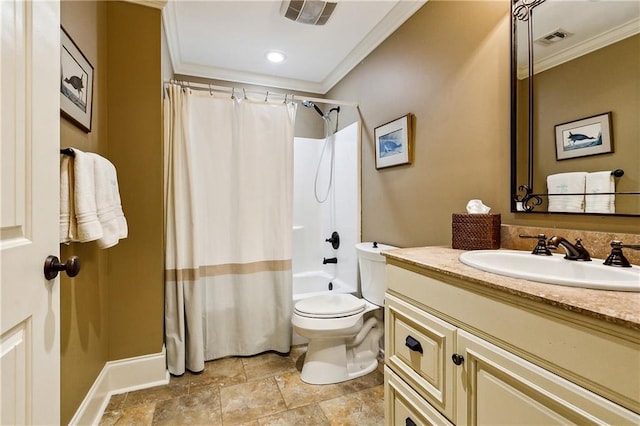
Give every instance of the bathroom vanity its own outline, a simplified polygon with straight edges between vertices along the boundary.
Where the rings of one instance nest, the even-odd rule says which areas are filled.
[[[640,424],[640,293],[594,290],[539,283],[505,277],[478,270],[463,264],[457,259],[463,251],[440,247],[425,247],[385,251],[387,280],[385,315],[385,420],[388,425],[465,424],[513,424],[525,422],[529,424]]]

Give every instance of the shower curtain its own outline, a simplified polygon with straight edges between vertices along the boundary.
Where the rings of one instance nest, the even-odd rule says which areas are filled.
[[[169,372],[178,375],[187,369],[196,372],[204,370],[204,361],[232,355],[250,355],[270,350],[286,353],[290,350],[292,296],[291,250],[293,181],[293,136],[296,104],[232,99],[228,96],[193,91],[171,84],[165,104],[165,129],[166,251],[165,274],[165,339]]]

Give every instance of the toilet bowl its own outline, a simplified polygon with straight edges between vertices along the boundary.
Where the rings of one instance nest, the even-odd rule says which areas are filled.
[[[292,324],[296,332],[309,340],[301,376],[302,381],[311,384],[326,384],[342,382],[370,373],[377,368],[378,362],[379,342],[383,335],[382,308],[384,304],[384,270],[385,260],[379,251],[396,248],[388,245],[372,243],[361,243],[356,245],[361,278],[362,299],[349,294],[325,294],[304,299],[295,304],[292,319]]]

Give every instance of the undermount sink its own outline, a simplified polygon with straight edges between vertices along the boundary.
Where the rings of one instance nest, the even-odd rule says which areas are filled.
[[[510,277],[546,283],[585,288],[636,292],[640,292],[640,268],[635,266],[630,268],[622,268],[602,265],[603,261],[596,258],[589,262],[565,260],[564,255],[556,254],[549,256],[534,255],[529,252],[510,250],[477,250],[463,253],[459,259],[464,264],[484,271]]]

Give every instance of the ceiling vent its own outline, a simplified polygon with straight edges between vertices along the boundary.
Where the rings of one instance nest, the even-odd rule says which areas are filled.
[[[335,9],[337,3],[315,0],[283,0],[281,8],[281,13],[287,18],[300,23],[315,25],[324,25],[328,20]]]
[[[548,46],[556,43],[565,39],[569,37],[574,34],[562,29],[557,29],[552,32],[545,35],[535,40],[534,42],[544,46]]]

